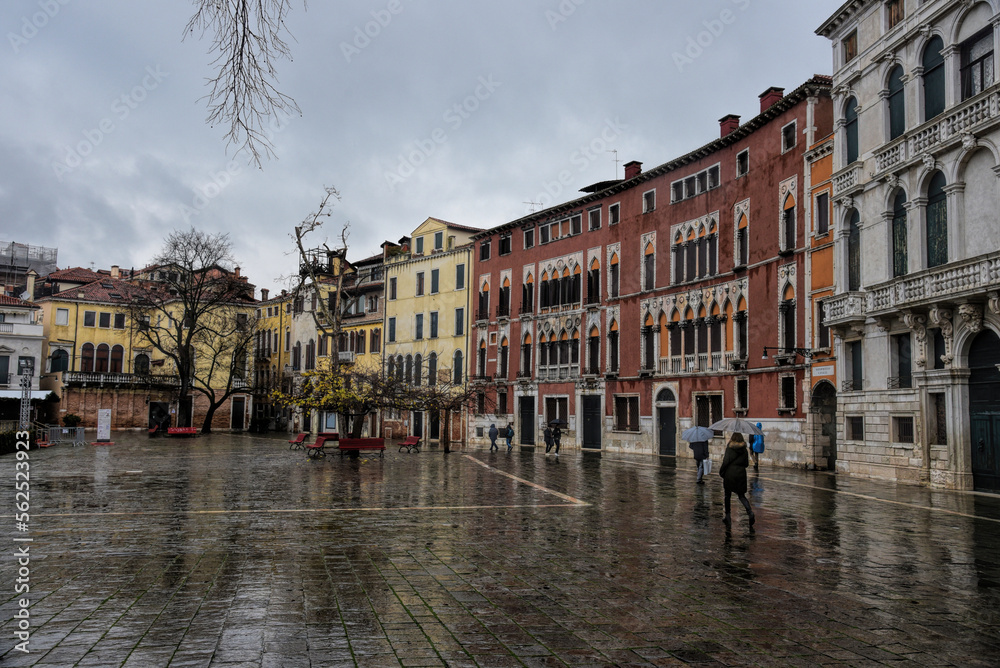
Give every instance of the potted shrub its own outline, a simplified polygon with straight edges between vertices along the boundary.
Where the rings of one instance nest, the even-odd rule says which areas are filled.
[[[82,422],[82,418],[76,414],[68,413],[63,418],[63,422],[64,426],[69,427],[76,427]]]

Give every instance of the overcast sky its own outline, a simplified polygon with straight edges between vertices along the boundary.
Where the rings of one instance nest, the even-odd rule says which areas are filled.
[[[0,84],[0,240],[59,248],[59,266],[138,267],[148,263],[172,228],[230,233],[239,265],[258,287],[277,289],[296,264],[288,232],[320,203],[325,185],[337,186],[343,197],[325,226],[331,238],[349,221],[352,260],[378,253],[380,242],[407,234],[429,216],[475,227],[493,227],[526,214],[532,201],[549,205],[574,198],[581,186],[622,176],[624,161],[640,160],[646,170],[717,138],[719,117],[734,112],[747,121],[759,112],[758,95],[771,85],[792,90],[813,75],[831,73],[831,47],[813,31],[842,4],[841,0],[635,0],[620,2],[590,0],[479,2],[448,0],[378,0],[367,2],[296,1],[287,25],[293,60],[279,62],[280,89],[298,102],[302,115],[274,121],[273,142],[277,156],[257,168],[225,145],[225,128],[206,125],[205,80],[212,74],[209,38],[182,37],[194,5],[187,0],[126,2],[94,0],[3,0],[0,10],[5,35]]]

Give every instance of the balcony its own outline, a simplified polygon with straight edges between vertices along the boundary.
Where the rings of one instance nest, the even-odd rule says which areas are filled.
[[[850,392],[861,391],[863,388],[863,379],[860,378],[856,379],[846,379],[841,382],[841,390],[844,392]]]
[[[344,364],[353,364],[355,360],[356,354],[352,351],[341,351],[337,353],[338,357],[338,362]]]
[[[863,186],[862,180],[863,176],[863,163],[857,161],[832,176],[834,197],[852,193],[861,189]]]
[[[1000,92],[993,90],[968,99],[927,123],[917,127],[874,153],[876,177],[883,173],[896,170],[925,153],[932,153],[954,142],[961,141],[963,134],[978,131],[988,125],[997,121],[1000,114]]]
[[[43,326],[40,324],[36,324],[24,322],[0,322],[0,334],[8,334],[16,336],[35,337],[43,337]]]
[[[873,286],[865,291],[845,293],[832,297],[824,302],[827,324],[833,326],[846,324],[852,321],[863,322],[866,317],[877,317],[908,309],[961,301],[974,297],[982,297],[986,292],[1000,288],[1000,252],[986,255],[925,270]]]
[[[510,314],[510,310],[509,305],[501,304],[497,306],[496,312],[496,316],[498,319],[503,318],[508,318]]]
[[[63,384],[102,385],[161,386],[176,387],[180,385],[179,376],[167,375],[156,375],[103,372],[64,371],[62,377]]]

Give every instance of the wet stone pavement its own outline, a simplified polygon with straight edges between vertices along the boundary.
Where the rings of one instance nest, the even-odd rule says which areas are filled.
[[[558,458],[528,448],[491,454],[485,450],[424,451],[312,461],[277,438],[229,434],[168,441],[115,433],[115,446],[54,447],[31,453],[31,524],[27,535],[14,531],[14,457],[0,458],[7,508],[0,507],[6,542],[0,554],[0,665],[9,666],[631,666],[711,665],[1000,666],[1000,499],[991,495],[947,492],[764,466],[750,481],[758,521],[752,532],[738,504],[731,532],[723,525],[721,478],[699,486],[685,461],[677,468],[652,457],[565,452]],[[16,541],[30,535],[30,653],[17,651]]]

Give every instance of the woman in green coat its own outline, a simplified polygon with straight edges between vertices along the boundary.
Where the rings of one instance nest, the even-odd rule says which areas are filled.
[[[731,495],[735,493],[747,512],[751,528],[755,521],[755,517],[746,495],[747,489],[747,477],[746,470],[749,464],[749,458],[747,446],[741,433],[734,432],[727,445],[726,451],[719,470],[719,475],[723,478],[725,494],[725,501],[724,505],[725,513],[724,522],[729,524],[731,520],[730,507]]]

